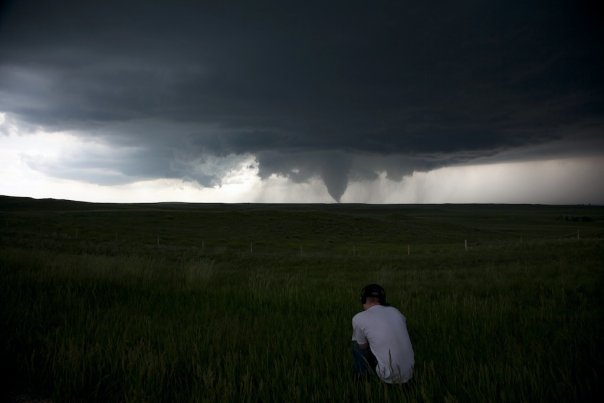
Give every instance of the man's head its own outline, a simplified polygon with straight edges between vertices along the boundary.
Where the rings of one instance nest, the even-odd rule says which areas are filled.
[[[376,284],[369,284],[362,289],[361,294],[361,303],[363,304],[364,310],[368,308],[375,305],[387,305],[386,300],[386,296],[385,291],[380,285]]]

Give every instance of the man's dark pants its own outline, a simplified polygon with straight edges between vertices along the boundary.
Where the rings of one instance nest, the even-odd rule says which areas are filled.
[[[370,375],[375,373],[375,368],[377,364],[377,360],[369,348],[365,349],[361,349],[359,345],[356,341],[352,341],[352,351],[354,366],[354,373],[357,378],[366,378]]]

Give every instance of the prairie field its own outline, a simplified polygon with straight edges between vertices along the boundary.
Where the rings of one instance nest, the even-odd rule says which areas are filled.
[[[290,402],[300,401],[385,402],[436,402],[585,401],[601,399],[603,367],[604,206],[471,205],[338,205],[98,204],[0,197],[0,369],[3,373],[0,397],[3,401],[49,400],[55,402]],[[360,383],[352,377],[351,317],[360,310],[359,290],[371,281],[384,285],[389,301],[406,316],[416,360],[413,380],[404,386],[387,386],[375,379]]]

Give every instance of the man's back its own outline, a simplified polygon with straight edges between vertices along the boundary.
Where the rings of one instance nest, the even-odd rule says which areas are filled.
[[[378,361],[376,372],[386,383],[400,383],[407,382],[412,376],[414,361],[414,354],[408,333],[405,318],[398,309],[391,306],[376,305],[355,315],[352,320],[353,326],[353,340],[360,344],[368,343],[371,351]]]

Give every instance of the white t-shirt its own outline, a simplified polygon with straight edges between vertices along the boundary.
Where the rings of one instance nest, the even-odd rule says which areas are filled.
[[[375,305],[366,310],[355,315],[352,320],[353,330],[352,340],[360,344],[369,343],[369,347],[377,360],[376,373],[385,383],[405,383],[411,379],[414,365],[414,354],[406,324],[406,320],[399,310],[391,306]]]

